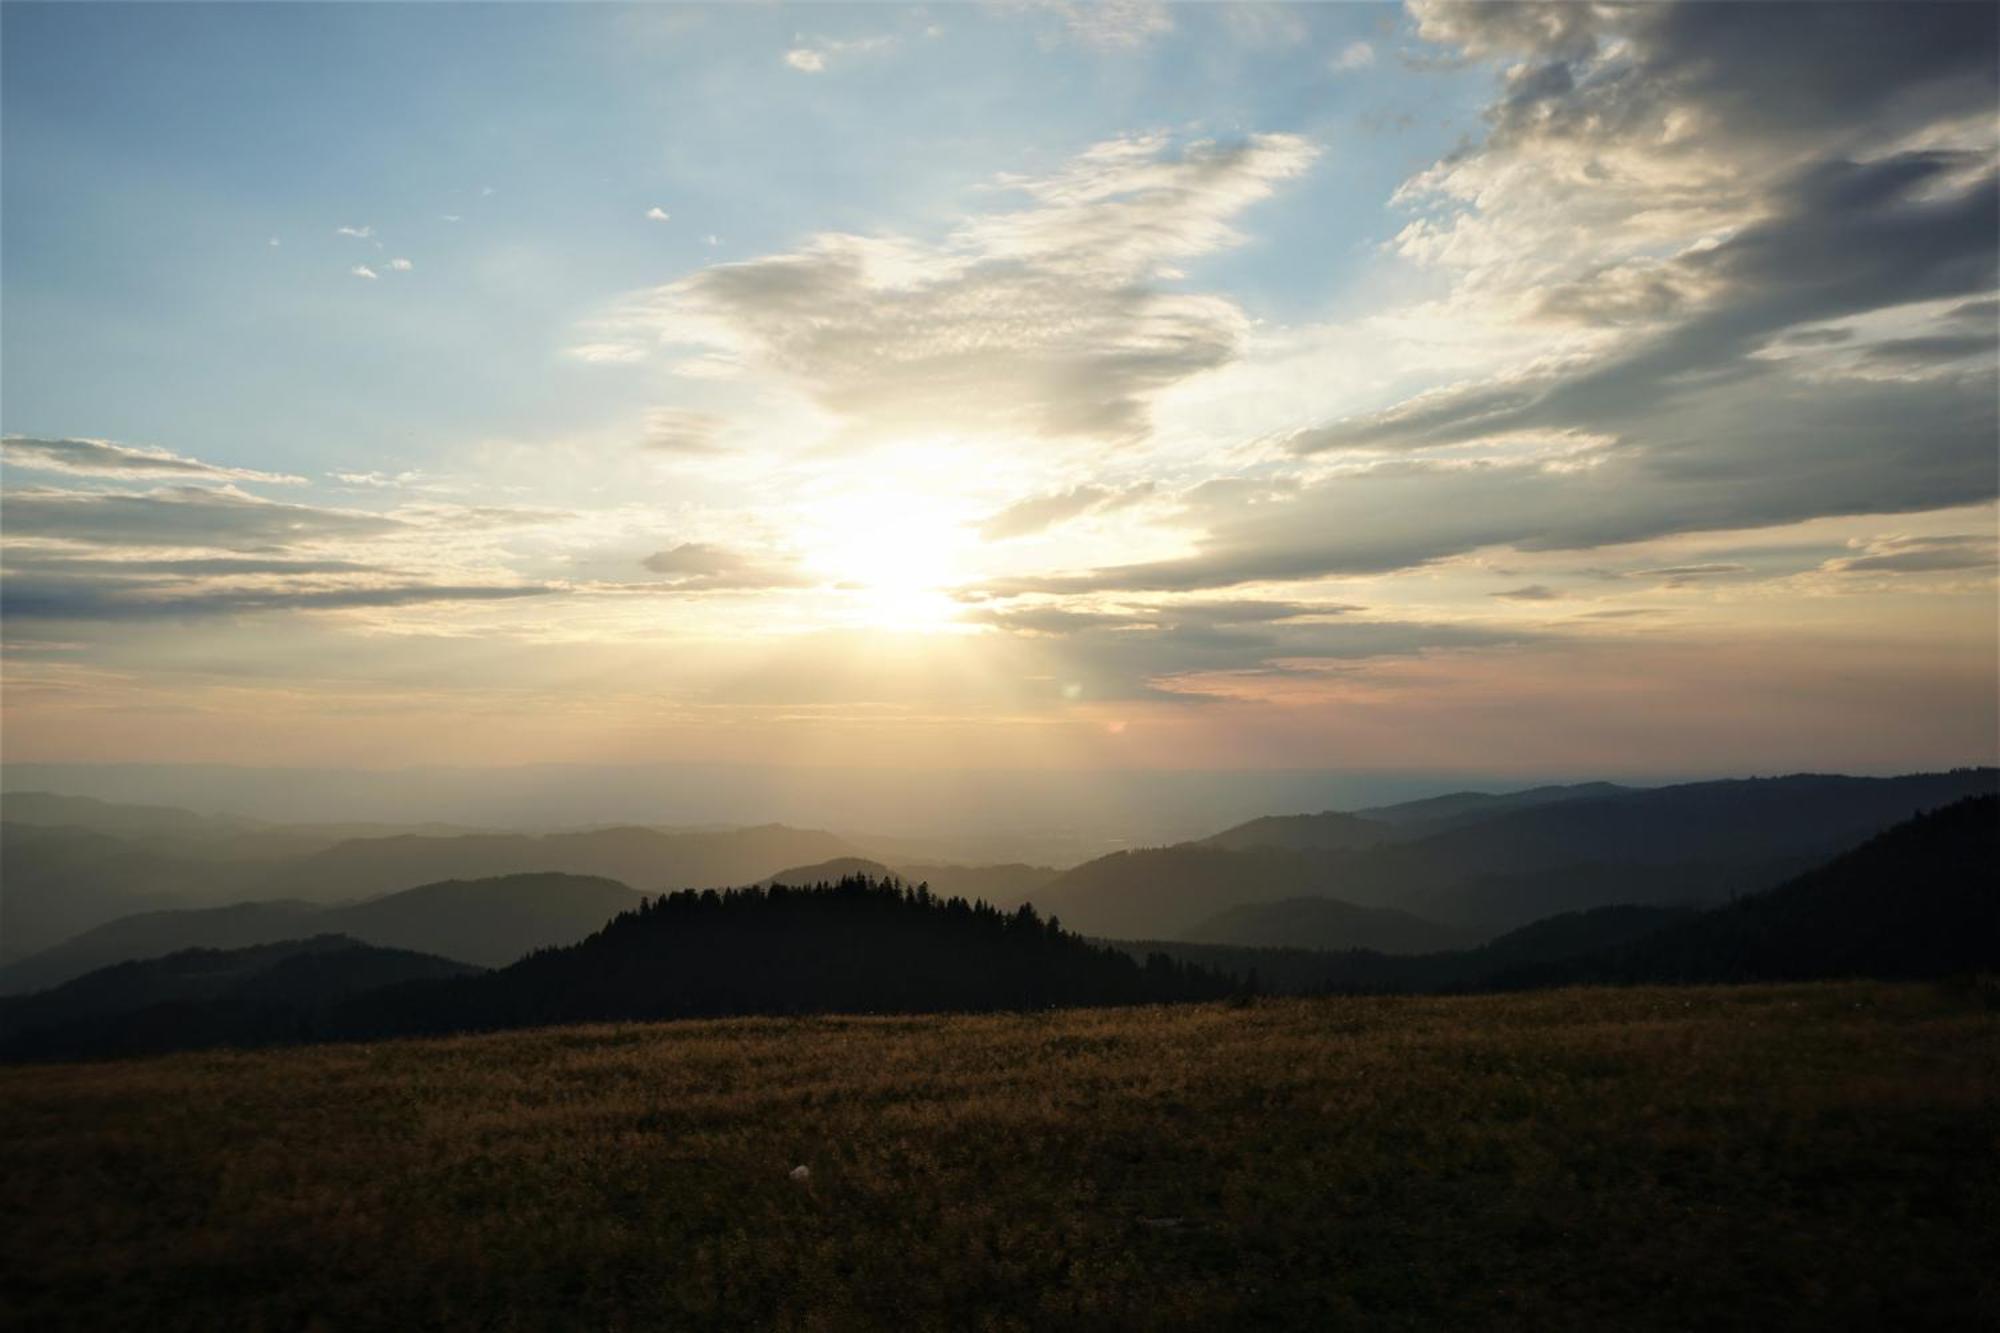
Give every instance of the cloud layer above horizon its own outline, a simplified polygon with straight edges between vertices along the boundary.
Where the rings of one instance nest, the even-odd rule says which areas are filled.
[[[392,73],[375,42],[424,34],[453,89],[488,82],[540,50],[572,80],[457,166],[419,153],[393,117],[313,127],[338,189],[199,116],[151,124],[83,108],[29,65],[56,55],[129,75],[131,98],[214,60],[179,12],[146,15],[147,48],[60,13],[8,13],[7,376],[0,529],[9,751],[23,758],[851,758],[922,764],[1441,767],[1569,773],[1910,766],[1995,759],[1995,497],[2000,494],[2000,18],[1982,5],[1411,3],[1406,8],[1105,5],[522,12],[479,48],[461,15],[355,11],[329,16],[329,74],[294,91],[299,115]],[[85,165],[207,156],[168,246],[103,219],[54,163],[78,143]],[[204,17],[246,50],[295,37],[296,14]],[[216,76],[216,108],[252,120],[271,89]],[[440,134],[467,123],[440,95],[388,104]],[[541,141],[603,125],[572,170]]]

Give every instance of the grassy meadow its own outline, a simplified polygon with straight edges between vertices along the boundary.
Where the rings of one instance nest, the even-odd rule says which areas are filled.
[[[485,1036],[0,1069],[0,1323],[12,1328],[397,1329],[1288,1327],[1975,1327],[2000,1317],[2000,1010],[1932,986],[1832,985],[1567,991],[1464,998],[1345,998],[967,1017],[760,1019],[546,1029]]]

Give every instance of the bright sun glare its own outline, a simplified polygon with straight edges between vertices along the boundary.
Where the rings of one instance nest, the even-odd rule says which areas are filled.
[[[960,606],[948,591],[970,575],[968,560],[976,540],[950,496],[905,482],[893,481],[828,497],[810,508],[806,560],[812,569],[833,582],[839,616],[877,628],[933,632],[954,627]]]

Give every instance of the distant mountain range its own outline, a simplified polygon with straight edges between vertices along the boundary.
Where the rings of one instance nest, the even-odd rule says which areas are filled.
[[[1799,980],[1850,977],[1898,979],[1987,974],[2000,970],[2000,796],[1971,797],[1908,820],[1778,886],[1714,908],[1610,906],[1540,920],[1476,948],[1405,957],[1370,948],[1338,952],[1150,940],[1124,943],[1135,955],[1163,952],[1187,962],[1258,982],[1264,988],[1297,993],[1511,989],[1551,985]]]
[[[2000,769],[1967,770],[1882,779],[1811,775],[1627,789],[1591,784],[1486,799],[1470,794],[1377,809],[1364,816],[1326,815],[1253,821],[1199,843],[1113,854],[1065,871],[1032,897],[1038,908],[1095,937],[1179,939],[1231,909],[1292,898],[1327,897],[1363,908],[1392,908],[1445,925],[1496,933],[1551,915],[1622,903],[1705,905],[1770,886],[1920,811],[2000,789]]]
[[[1255,819],[1195,843],[1111,854],[1062,872],[1047,867],[885,863],[832,833],[783,827],[667,831],[629,826],[531,835],[440,828],[384,835],[376,825],[263,826],[163,807],[134,807],[26,792],[7,795],[0,839],[6,882],[0,901],[0,995],[50,986],[109,963],[192,947],[239,948],[330,932],[479,965],[503,966],[530,949],[576,942],[645,894],[694,887],[888,877],[1008,908],[1025,903],[1091,937],[1423,954],[1463,947],[1544,918],[1613,905],[1706,906],[1777,884],[1915,812],[2000,787],[2000,771],[1983,769],[1885,779],[1807,776],[1636,789],[1598,783],[1504,794],[1464,793],[1366,810]],[[512,889],[448,889],[449,885],[515,878]],[[477,902],[454,899],[451,892],[487,894]],[[92,820],[94,828],[45,821]]]
[[[0,1057],[18,1059],[135,1054],[203,1046],[488,1030],[552,1023],[763,1013],[967,1011],[1164,1002],[1222,997],[1237,988],[1220,976],[1156,955],[1142,962],[1056,929],[1025,907],[1012,912],[858,878],[808,889],[782,887],[674,893],[619,914],[579,944],[534,952],[502,970],[484,973],[426,955],[378,949],[336,935],[230,951],[188,950],[153,961],[119,964],[36,995],[0,1001]]]
[[[670,833],[644,828],[611,828],[542,835],[468,832],[443,828],[384,836],[378,826],[255,827],[160,807],[125,807],[36,793],[9,793],[0,809],[0,861],[4,861],[7,891],[0,899],[0,959],[17,959],[132,913],[211,907],[256,900],[346,902],[446,880],[548,872],[611,877],[644,892],[752,883],[780,867],[854,854],[855,848],[830,833],[779,826]],[[58,817],[93,819],[95,828],[39,822]]]
[[[469,1031],[549,1023],[760,1013],[933,1011],[1210,999],[1255,990],[1397,992],[1512,989],[1549,985],[1976,976],[2000,970],[2000,798],[1989,794],[1915,817],[1775,888],[1711,909],[1613,905],[1546,919],[1476,947],[1412,956],[1362,949],[1334,952],[1208,944],[1085,941],[1024,908],[1011,912],[857,876],[832,885],[675,893],[623,912],[570,947],[541,949],[492,973],[420,953],[384,949],[332,934],[224,951],[198,949],[112,966],[31,996],[0,1000],[0,1057],[21,1059],[129,1054],[204,1046]],[[506,881],[433,886],[386,913],[400,920],[415,906],[465,913],[532,896],[526,883]]]
[[[508,964],[534,949],[571,943],[602,927],[613,915],[639,905],[641,893],[607,878],[547,873],[430,884],[356,903],[330,907],[299,901],[251,902],[213,908],[141,913],[111,922],[0,969],[0,994],[17,994],[53,986],[121,960],[155,958],[188,948],[229,949],[266,945],[313,935],[342,935],[370,945],[441,955],[461,963],[491,967]]]

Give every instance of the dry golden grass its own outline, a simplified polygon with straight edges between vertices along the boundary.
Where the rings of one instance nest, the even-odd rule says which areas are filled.
[[[2000,1199],[2000,1013],[1926,987],[1832,986],[1572,991],[1502,997],[1346,999],[978,1017],[759,1020],[566,1028],[487,1036],[0,1070],[0,1198],[9,1229],[0,1264],[0,1321],[14,1328],[762,1328],[1341,1327],[1993,1326]]]

